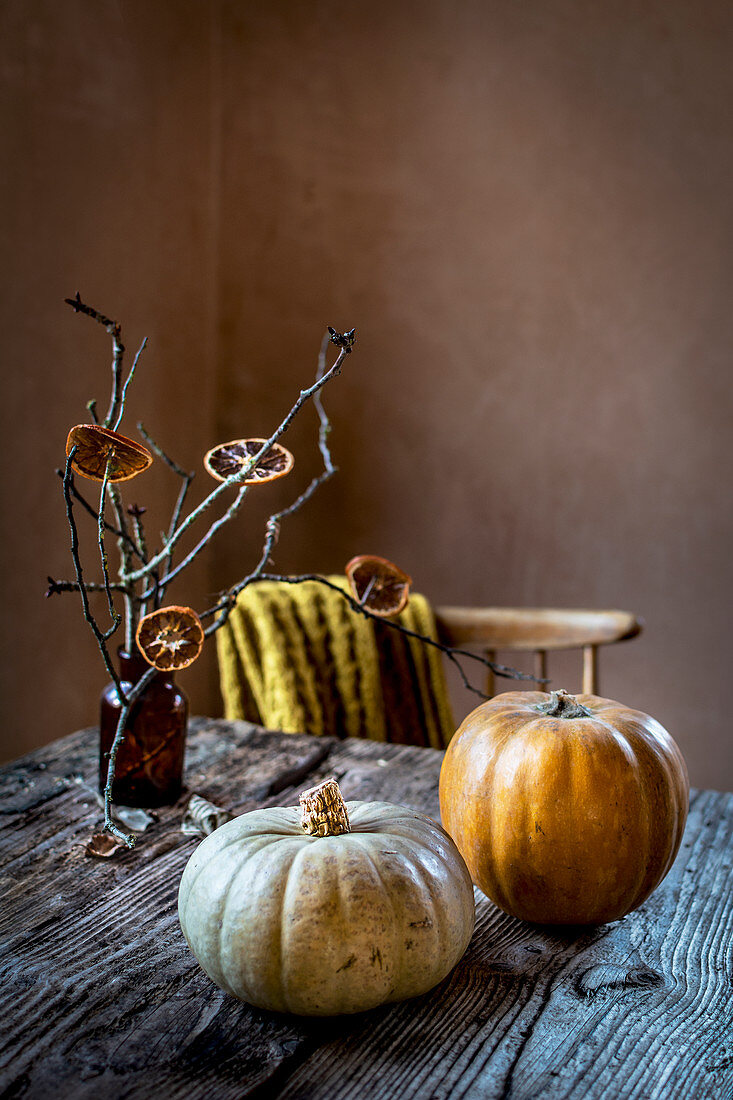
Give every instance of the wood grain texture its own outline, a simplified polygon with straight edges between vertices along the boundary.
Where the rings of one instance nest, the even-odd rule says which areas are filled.
[[[57,742],[5,768],[0,777],[0,840],[2,1037],[0,1041],[1,1097],[190,1098],[462,1098],[659,1098],[733,1098],[733,795],[695,792],[682,849],[671,874],[639,911],[603,928],[559,931],[524,924],[502,913],[477,892],[477,929],[464,959],[440,987],[421,998],[358,1016],[331,1020],[301,1020],[254,1010],[220,992],[199,969],[180,933],[176,913],[177,882],[196,841],[178,832],[185,800],[163,812],[133,851],[106,862],[86,856],[83,844],[102,819],[92,795],[96,733],[92,729]],[[437,817],[437,779],[442,755],[432,750],[271,734],[242,723],[194,719],[187,754],[187,787],[241,813],[260,805],[296,804],[298,790],[334,773],[348,798],[379,798],[406,803]]]

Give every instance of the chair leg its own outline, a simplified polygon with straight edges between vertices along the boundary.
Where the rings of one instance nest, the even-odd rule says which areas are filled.
[[[583,673],[582,690],[584,694],[592,694],[597,695],[599,690],[598,677],[598,646],[594,645],[588,645],[583,648]]]
[[[542,682],[547,678],[547,652],[544,650],[536,650],[534,657],[534,677],[538,681],[537,686],[538,690],[543,691],[547,690],[548,685]]]

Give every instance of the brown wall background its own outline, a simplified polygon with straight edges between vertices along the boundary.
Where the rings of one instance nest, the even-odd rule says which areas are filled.
[[[10,757],[94,720],[105,673],[73,596],[44,600],[45,577],[70,575],[67,532],[56,468],[69,425],[84,420],[87,398],[107,399],[109,342],[103,331],[61,304],[74,291],[122,321],[130,350],[149,338],[127,425],[140,416],[160,442],[191,469],[211,444],[242,434],[268,435],[312,373],[324,325],[358,328],[358,351],[327,397],[340,476],[284,530],[274,563],[280,570],[338,571],[354,552],[380,552],[400,562],[437,602],[629,608],[647,621],[643,637],[605,654],[603,692],[656,715],[679,740],[696,785],[733,789],[728,708],[731,571],[730,458],[733,259],[731,192],[733,15],[723,1],[600,5],[558,0],[518,4],[496,0],[198,2],[2,0],[0,14],[3,136],[2,237],[3,649],[3,754]],[[290,496],[274,485],[173,597],[200,607],[254,562],[265,512]],[[196,711],[219,712],[212,648],[182,680]],[[173,487],[164,471],[154,470],[134,486],[155,531],[163,527]],[[318,465],[311,412],[289,435],[303,485]]]

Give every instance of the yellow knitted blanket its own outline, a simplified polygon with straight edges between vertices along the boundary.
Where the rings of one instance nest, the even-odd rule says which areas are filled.
[[[239,596],[228,620],[216,633],[221,689],[227,718],[243,718],[277,730],[352,737],[445,748],[455,728],[450,707],[440,650],[353,611],[339,593],[313,580],[296,584],[262,581],[251,584]],[[414,593],[398,621],[407,628],[436,639],[434,612],[425,597]],[[348,592],[344,577],[329,577],[330,582]]]

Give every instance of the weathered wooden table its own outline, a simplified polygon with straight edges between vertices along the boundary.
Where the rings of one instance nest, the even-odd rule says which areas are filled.
[[[643,907],[620,922],[590,930],[559,930],[526,925],[502,913],[477,892],[477,926],[467,954],[448,979],[426,996],[355,1017],[309,1021],[255,1010],[220,992],[199,969],[180,933],[175,909],[179,877],[196,841],[179,831],[184,804],[162,811],[134,849],[105,862],[86,855],[84,844],[102,819],[90,789],[95,775],[96,732],[90,729],[53,744],[2,770],[0,827],[2,879],[0,990],[0,1096],[10,1098],[200,1098],[286,1097],[363,1100],[367,1098],[644,1098],[724,1100],[733,1096],[733,795],[696,791],[680,856],[665,882]],[[437,783],[441,755],[431,750],[273,734],[242,723],[195,719],[187,753],[187,787],[241,813],[261,805],[295,804],[299,790],[335,773],[347,798],[397,800],[437,816]]]

